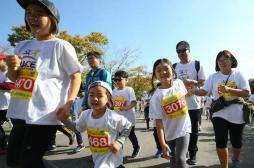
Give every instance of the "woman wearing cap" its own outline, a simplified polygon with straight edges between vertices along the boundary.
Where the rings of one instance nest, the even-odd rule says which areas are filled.
[[[229,50],[224,50],[219,52],[216,58],[216,65],[215,69],[217,72],[209,76],[202,89],[198,90],[192,90],[189,92],[201,96],[211,93],[214,98],[217,99],[222,95],[226,101],[230,101],[239,97],[245,97],[249,96],[250,92],[250,88],[248,80],[244,77],[242,73],[235,69],[233,69],[237,67],[237,60]],[[212,121],[215,133],[216,148],[217,152],[220,162],[222,168],[228,168],[228,147],[227,149],[228,134],[229,134],[233,152],[232,159],[232,168],[239,168],[239,161],[240,153],[242,145],[242,136],[245,123],[243,118],[243,114],[242,105],[238,104],[232,104],[212,114]]]
[[[96,81],[89,85],[88,92],[88,103],[91,108],[84,111],[76,122],[70,122],[68,114],[60,112],[57,113],[57,117],[63,122],[70,128],[75,131],[76,130],[83,131],[87,131],[89,141],[90,149],[91,150],[95,168],[123,168],[122,145],[123,147],[124,142],[128,136],[132,127],[130,122],[123,116],[110,109],[113,107],[112,100],[112,91],[111,87],[108,83],[101,81]]]
[[[21,7],[25,9],[25,21],[27,30],[31,32],[35,38],[31,40],[26,40],[19,43],[15,49],[15,55],[7,56],[8,71],[8,75],[11,80],[15,82],[15,89],[12,91],[10,105],[6,116],[11,118],[13,123],[13,128],[10,134],[8,146],[7,159],[7,164],[9,167],[30,168],[44,168],[42,158],[54,136],[57,128],[62,123],[56,119],[55,114],[58,110],[64,113],[68,113],[78,92],[81,80],[81,75],[82,67],[78,61],[75,50],[71,44],[63,40],[59,39],[55,36],[58,31],[59,13],[53,3],[47,0],[17,0]]]

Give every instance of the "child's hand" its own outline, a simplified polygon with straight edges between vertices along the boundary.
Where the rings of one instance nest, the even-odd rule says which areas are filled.
[[[117,142],[113,142],[111,148],[112,153],[116,154],[114,153],[116,153],[121,149],[121,145]]]
[[[171,154],[170,156],[171,151],[168,145],[166,144],[165,143],[162,147],[163,157],[168,160],[170,160],[171,156]]]
[[[120,107],[120,111],[128,111],[128,108],[126,107]]]

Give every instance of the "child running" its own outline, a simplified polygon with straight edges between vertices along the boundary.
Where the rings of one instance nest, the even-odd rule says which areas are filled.
[[[167,159],[171,159],[170,166],[172,168],[186,168],[186,154],[188,149],[189,139],[189,134],[191,131],[191,124],[190,119],[188,113],[188,109],[185,98],[187,91],[182,81],[178,79],[175,79],[176,75],[171,63],[168,59],[162,58],[164,59],[159,59],[155,62],[153,67],[152,82],[152,88],[154,88],[154,80],[157,79],[161,84],[155,91],[151,99],[150,104],[150,112],[149,117],[156,120],[156,127],[158,136],[163,152],[163,156]]]
[[[96,81],[89,85],[88,94],[88,101],[91,108],[81,113],[81,115],[76,122],[72,122],[68,119],[70,114],[64,113],[57,113],[57,118],[66,124],[71,130],[87,131],[90,146],[90,150],[91,150],[95,168],[123,168],[122,146],[126,138],[129,134],[131,127],[131,123],[124,117],[111,110],[112,106],[112,90],[110,86],[106,82],[100,81]]]
[[[120,70],[116,72],[114,76],[114,80],[116,83],[117,89],[116,87],[113,91],[114,106],[114,110],[118,112],[122,115],[126,117],[132,124],[132,128],[130,133],[129,138],[133,146],[133,152],[131,156],[132,158],[136,158],[137,157],[139,153],[141,148],[139,145],[135,131],[136,118],[135,117],[135,109],[134,107],[136,106],[137,102],[135,94],[134,89],[126,86],[128,75],[129,74],[125,71]]]

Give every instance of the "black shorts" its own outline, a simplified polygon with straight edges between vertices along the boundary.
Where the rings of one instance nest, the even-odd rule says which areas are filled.
[[[227,147],[228,135],[229,133],[231,143],[234,148],[241,148],[242,146],[242,139],[243,131],[245,124],[235,124],[228,121],[222,118],[216,117],[215,116],[212,120],[213,125],[215,134],[216,147],[219,148],[225,148]]]
[[[6,115],[7,111],[8,110],[0,110],[0,125],[1,125],[6,121],[7,121]]]

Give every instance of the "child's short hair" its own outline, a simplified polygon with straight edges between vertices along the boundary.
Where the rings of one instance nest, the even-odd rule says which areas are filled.
[[[128,73],[127,72],[122,70],[119,70],[115,72],[114,77],[114,78],[118,77],[119,79],[119,77],[124,78],[128,78]]]
[[[88,57],[93,56],[99,59],[103,58],[102,57],[102,56],[99,52],[95,51],[90,51],[92,52],[89,52],[85,55]]]

